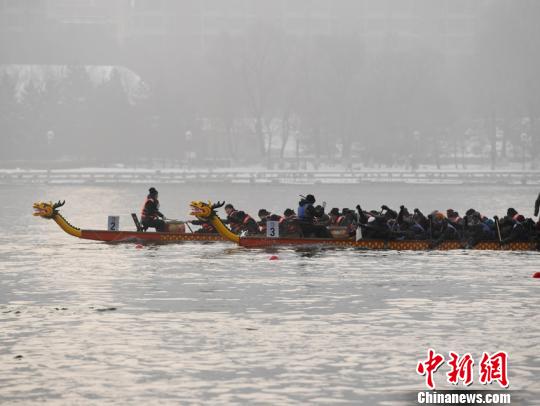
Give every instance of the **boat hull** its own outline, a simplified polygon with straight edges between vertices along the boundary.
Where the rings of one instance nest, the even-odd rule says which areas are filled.
[[[340,247],[347,247],[371,250],[395,250],[399,251],[450,250],[465,249],[465,244],[460,241],[445,241],[433,247],[429,241],[417,240],[392,241],[378,240],[346,240],[311,238],[275,238],[253,237],[244,237],[240,238],[239,245],[250,248],[255,248],[279,246],[304,246],[308,245],[317,246]],[[470,249],[481,250],[508,251],[539,251],[538,243],[534,242],[515,242],[502,245],[495,241],[481,241]]]
[[[200,241],[204,242],[211,241],[227,241],[218,234],[188,233],[153,232],[121,231],[91,230],[81,230],[81,234],[80,238],[85,239],[107,242],[142,242],[165,243],[171,243],[195,241]]]

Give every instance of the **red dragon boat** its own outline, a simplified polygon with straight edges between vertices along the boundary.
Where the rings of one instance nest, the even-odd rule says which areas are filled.
[[[213,241],[225,241],[227,240],[218,234],[186,233],[182,224],[177,222],[168,226],[169,231],[163,232],[129,231],[117,231],[80,229],[70,224],[57,210],[66,203],[60,201],[56,203],[48,202],[38,202],[33,205],[34,211],[33,215],[48,219],[52,219],[67,233],[78,238],[106,242],[140,242],[163,243],[171,243],[191,241],[200,241],[204,242]],[[141,227],[136,223],[137,228]]]
[[[312,238],[290,237],[271,238],[262,236],[240,236],[234,233],[225,226],[217,214],[216,209],[223,206],[224,202],[215,204],[195,200],[191,205],[191,214],[203,221],[207,221],[212,224],[222,237],[241,246],[249,248],[258,248],[282,246],[317,246],[340,247],[351,247],[369,250],[394,250],[405,251],[412,250],[416,251],[427,250],[454,250],[467,248],[462,241],[444,241],[434,247],[431,241],[421,240],[405,240],[401,241],[389,240],[365,239],[358,240],[349,238]],[[481,241],[468,249],[479,250],[508,251],[540,251],[540,244],[536,241],[513,242],[506,244],[501,244],[497,241]]]

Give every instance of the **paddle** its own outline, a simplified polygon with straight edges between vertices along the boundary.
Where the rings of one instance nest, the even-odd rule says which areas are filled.
[[[496,216],[492,217],[494,218],[497,230],[498,235],[499,243],[502,243],[501,231],[500,230],[499,220],[498,216]]]
[[[535,205],[534,216],[538,216],[539,215],[540,207],[540,192],[536,200]]]

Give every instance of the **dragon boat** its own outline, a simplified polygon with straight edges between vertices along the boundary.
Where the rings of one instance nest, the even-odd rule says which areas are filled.
[[[81,229],[72,225],[60,214],[58,209],[64,205],[66,201],[60,202],[55,203],[49,202],[38,202],[33,205],[34,211],[33,215],[43,218],[54,220],[60,227],[66,233],[79,238],[107,242],[141,242],[164,243],[171,243],[189,241],[223,241],[227,240],[218,234],[186,233],[182,224],[172,224],[168,225],[169,231],[161,232],[144,232],[136,220],[135,224],[138,231],[118,231]]]
[[[226,227],[217,214],[216,209],[223,206],[224,202],[213,203],[200,201],[192,201],[190,214],[202,221],[209,221],[222,237],[241,246],[249,248],[259,248],[281,246],[311,246],[346,247],[351,247],[368,250],[396,250],[400,251],[447,250],[465,249],[466,245],[460,241],[446,241],[434,246],[431,241],[421,240],[390,240],[342,238],[315,238],[285,237],[273,238],[261,236],[239,236]],[[501,244],[497,241],[481,241],[468,249],[481,250],[506,251],[540,251],[540,244],[535,241],[514,242],[506,244]]]

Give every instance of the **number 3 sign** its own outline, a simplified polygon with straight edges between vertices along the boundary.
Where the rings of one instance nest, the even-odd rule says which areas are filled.
[[[279,238],[279,222],[277,221],[267,221],[266,226],[266,236],[270,238]]]

